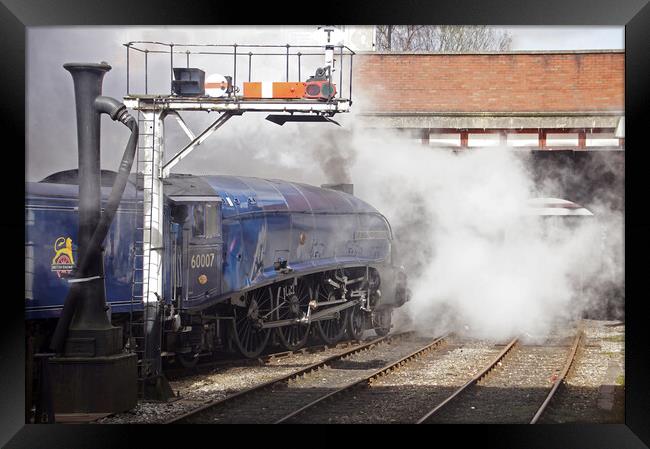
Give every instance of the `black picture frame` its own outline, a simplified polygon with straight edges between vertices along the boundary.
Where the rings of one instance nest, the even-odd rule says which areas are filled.
[[[199,447],[201,441],[217,446],[226,431],[230,436],[245,435],[247,444],[255,433],[262,441],[282,432],[251,432],[206,426],[187,428],[155,426],[24,425],[24,315],[21,280],[23,268],[18,256],[24,250],[18,236],[24,233],[24,202],[20,194],[9,191],[24,180],[24,167],[15,167],[22,158],[10,156],[25,143],[25,65],[26,27],[74,25],[218,25],[240,21],[252,24],[273,21],[284,24],[323,21],[358,24],[408,23],[515,25],[625,25],[626,205],[625,223],[626,335],[626,367],[625,424],[615,425],[499,426],[441,426],[420,429],[419,444],[437,441],[454,441],[453,446],[478,437],[490,447],[553,448],[641,448],[650,445],[650,391],[647,381],[650,377],[650,336],[644,312],[644,280],[648,277],[643,255],[649,243],[650,220],[645,217],[645,190],[647,150],[642,141],[649,123],[650,7],[645,0],[559,0],[533,1],[496,0],[487,2],[467,0],[344,3],[338,0],[318,5],[318,16],[308,14],[314,2],[285,1],[280,4],[246,5],[209,1],[182,2],[167,0],[148,1],[48,0],[2,0],[0,7],[0,42],[4,63],[0,85],[5,159],[3,206],[4,212],[0,225],[8,262],[3,313],[0,322],[0,444],[10,448],[170,446]],[[322,435],[319,430],[307,429],[311,439],[299,438],[286,444],[310,444]],[[407,429],[402,428],[390,431],[408,444]],[[384,433],[374,428],[358,432],[363,438]],[[330,444],[347,444],[347,440],[329,437]]]

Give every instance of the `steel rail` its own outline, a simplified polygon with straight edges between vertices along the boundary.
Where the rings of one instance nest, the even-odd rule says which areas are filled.
[[[209,409],[220,406],[233,400],[258,391],[262,390],[279,383],[288,382],[291,380],[317,370],[326,366],[333,361],[340,360],[360,352],[371,348],[383,342],[405,337],[415,332],[406,332],[394,335],[389,335],[375,339],[363,345],[352,348],[339,354],[334,355],[301,369],[275,379],[262,383],[241,391],[222,399],[210,401],[203,405],[184,414],[165,421],[164,424],[173,424],[191,417]]]
[[[451,395],[417,421],[417,424],[422,424],[433,415],[436,413],[457,396],[469,387],[475,384],[497,365],[497,363],[503,359],[513,348],[518,343],[518,338],[514,338],[495,358],[489,365],[465,384],[459,388]]]
[[[566,377],[574,361],[580,343],[584,336],[584,330],[580,328],[575,338],[566,362],[560,375],[555,381],[549,393],[529,424],[536,424],[539,419],[544,412],[559,387]]]
[[[329,345],[324,344],[309,346],[299,349],[291,351],[284,351],[274,352],[262,355],[256,358],[238,358],[215,360],[203,363],[199,362],[196,366],[190,368],[180,367],[173,367],[162,370],[170,381],[175,381],[196,375],[200,375],[212,369],[226,366],[251,365],[258,364],[262,366],[272,361],[282,359],[301,354],[311,354],[323,352],[329,349],[343,349],[361,345],[352,340],[348,340]],[[103,414],[98,418],[91,416],[86,422],[96,422],[108,415]]]
[[[346,349],[357,344],[352,340],[348,340],[329,345],[325,344],[314,345],[295,350],[273,352],[261,355],[255,358],[227,358],[205,362],[198,362],[196,366],[188,368],[173,366],[164,370],[165,375],[171,380],[175,380],[199,374],[211,369],[227,366],[250,365],[258,365],[262,366],[274,360],[282,359],[301,354],[312,354],[322,352],[329,349]]]
[[[449,335],[445,335],[435,339],[430,343],[395,362],[389,364],[367,376],[359,380],[350,383],[334,391],[320,397],[308,404],[278,420],[273,424],[278,424],[283,423],[333,396],[345,391],[348,391],[356,387],[364,384],[368,387],[377,378],[398,369],[409,362],[423,355],[442,343]]]

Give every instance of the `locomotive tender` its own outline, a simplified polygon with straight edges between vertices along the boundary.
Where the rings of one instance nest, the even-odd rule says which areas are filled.
[[[328,344],[344,338],[360,338],[366,329],[373,329],[382,336],[390,331],[392,310],[410,299],[404,271],[396,265],[392,255],[392,231],[386,218],[370,205],[354,196],[341,191],[285,181],[233,176],[201,176],[173,174],[164,180],[163,269],[163,291],[159,293],[162,356],[175,356],[184,366],[195,364],[199,355],[226,348],[237,350],[246,357],[257,357],[273,339],[289,350],[303,347],[312,333]],[[75,170],[52,175],[40,182],[26,184],[26,318],[43,346],[61,311],[76,257],[78,190]],[[124,335],[133,337],[132,323],[146,320],[142,299],[142,247],[139,241],[143,217],[138,211],[139,187],[132,175],[104,245],[105,284],[108,308],[113,324],[125,327]],[[102,184],[112,185],[111,172],[103,171]],[[102,186],[102,203],[107,200],[110,188]]]

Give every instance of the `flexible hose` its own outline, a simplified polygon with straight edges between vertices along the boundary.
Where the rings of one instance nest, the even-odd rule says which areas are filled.
[[[89,241],[86,252],[80,260],[76,272],[76,279],[86,279],[89,262],[101,252],[103,243],[109,230],[125,189],[133,163],[138,142],[139,132],[137,121],[125,109],[115,116],[113,120],[118,120],[125,124],[131,131],[131,135],[127,144],[119,167],[118,174],[115,180],[106,206],[98,224]],[[81,287],[82,282],[71,283],[71,285],[65,300],[62,312],[51,341],[50,348],[58,353],[62,353],[66,336],[83,289]]]

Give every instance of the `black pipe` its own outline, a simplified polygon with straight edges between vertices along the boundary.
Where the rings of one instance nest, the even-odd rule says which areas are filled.
[[[132,133],[127,145],[108,201],[99,223],[89,242],[90,249],[86,257],[82,257],[77,268],[76,278],[83,279],[89,276],[88,269],[91,258],[101,255],[101,246],[107,234],[117,209],[128,179],[132,166],[137,146],[139,132],[137,122],[131,115],[125,114],[129,117],[124,117],[123,123],[131,129]],[[64,306],[52,339],[51,349],[58,352],[62,352],[67,332],[83,291],[83,282],[75,282],[71,286],[65,301]]]
[[[125,106],[117,100],[100,96],[102,76],[111,68],[108,64],[65,64],[64,68],[72,73],[75,86],[79,143],[79,242],[78,246],[79,262],[54,333],[50,347],[59,353],[63,351],[66,336],[70,327],[101,329],[112,327],[107,316],[103,272],[102,244],[107,234],[123,194],[133,162],[137,145],[139,132],[137,122],[126,110]],[[114,184],[103,214],[100,209],[99,170],[99,123],[101,112],[110,115],[113,120],[120,121],[130,128],[132,132],[124,152]],[[84,307],[79,307],[82,296]],[[89,212],[83,208],[91,208]]]
[[[101,329],[110,326],[104,309],[106,302],[103,281],[103,261],[101,253],[88,254],[89,242],[99,222],[101,214],[100,146],[100,113],[95,110],[94,99],[101,95],[103,76],[112,68],[106,63],[92,64],[81,64],[73,63],[62,66],[73,76],[76,107],[77,129],[78,138],[79,190],[78,216],[79,221],[78,236],[78,257],[85,260],[84,277],[95,277],[94,281],[85,283],[84,287],[86,299],[84,308],[76,314],[74,324],[78,325],[84,323],[89,327]]]

